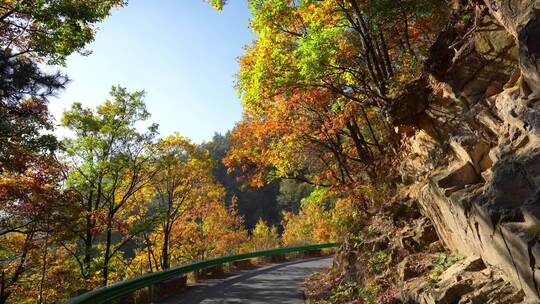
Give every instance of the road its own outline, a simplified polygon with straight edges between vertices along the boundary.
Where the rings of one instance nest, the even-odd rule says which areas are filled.
[[[265,303],[296,304],[300,304],[304,303],[302,291],[302,283],[311,273],[331,266],[332,260],[330,257],[322,257],[305,260],[293,261],[277,264],[273,264],[259,268],[250,270],[244,270],[222,279],[214,279],[198,283],[184,292],[173,296],[159,303],[166,304],[196,304],[241,303],[260,304]]]

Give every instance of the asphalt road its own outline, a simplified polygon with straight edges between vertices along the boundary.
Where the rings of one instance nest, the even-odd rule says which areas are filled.
[[[222,279],[214,279],[198,283],[194,286],[183,292],[173,296],[159,303],[166,304],[193,304],[244,303],[257,304],[261,303],[300,304],[304,303],[302,291],[302,284],[307,276],[314,272],[331,266],[332,261],[331,257],[323,257],[305,260],[293,261],[278,264],[274,264],[251,270],[244,270]]]

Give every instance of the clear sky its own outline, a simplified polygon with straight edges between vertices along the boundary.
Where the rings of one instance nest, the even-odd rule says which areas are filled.
[[[65,71],[72,81],[58,97],[50,99],[50,110],[58,120],[64,110],[77,100],[86,106],[94,107],[106,99],[111,86],[119,84],[133,91],[143,89],[147,92],[146,103],[153,122],[159,123],[161,135],[168,135],[176,131],[198,142],[209,140],[215,132],[227,132],[241,116],[241,105],[234,88],[234,75],[238,69],[237,59],[243,52],[243,46],[251,42],[254,37],[246,25],[250,17],[245,0],[234,0],[219,14],[201,0],[130,0],[128,7],[114,11],[109,19],[100,25],[95,41],[87,47],[94,52],[89,56],[73,55],[68,59]],[[60,135],[66,132],[59,130]]]

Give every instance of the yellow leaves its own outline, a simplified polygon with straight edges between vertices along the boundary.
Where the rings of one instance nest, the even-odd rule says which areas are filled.
[[[326,209],[323,202],[327,197],[321,191],[315,190],[308,199],[304,199],[300,210],[297,215],[290,213],[284,213],[284,230],[283,235],[284,243],[288,245],[298,245],[311,243],[326,242],[333,241],[337,238],[336,233],[336,227],[333,226],[332,219],[332,211]]]
[[[165,258],[162,249],[167,249],[170,267],[196,259],[203,259],[215,256],[227,254],[238,249],[246,237],[242,219],[234,209],[228,210],[223,201],[226,193],[222,185],[217,182],[212,174],[212,170],[215,164],[211,158],[209,152],[194,144],[188,139],[178,134],[174,134],[158,142],[152,154],[155,158],[154,169],[156,173],[146,188],[149,198],[147,202],[157,215],[156,220],[156,225],[149,233],[148,239],[153,240],[144,250],[148,254],[155,256],[161,261]],[[159,264],[155,268],[166,267]],[[141,261],[134,261],[138,266]]]
[[[247,233],[243,227],[243,221],[234,209],[228,209],[223,202],[217,201],[201,201],[200,205],[190,207],[173,225],[169,241],[169,254],[172,258],[171,262],[172,266],[187,262],[191,259],[209,258],[238,252],[241,243],[245,241],[247,237]],[[145,250],[150,250],[159,255],[164,245],[163,240],[163,229],[158,229],[151,234],[150,239],[155,240],[151,247]]]
[[[130,260],[129,261],[129,267],[127,267],[126,272],[126,277],[128,278],[132,278],[140,276],[146,273],[147,269],[151,269],[150,264],[152,261],[148,259],[148,254],[145,250],[141,250],[137,252],[135,257]]]
[[[283,212],[283,240],[285,245],[299,245],[311,243],[331,242],[338,241],[342,237],[348,233],[355,230],[357,226],[365,222],[365,213],[362,212],[358,205],[359,200],[353,196],[344,196],[337,199],[330,191],[320,188],[314,190],[308,197],[303,199],[301,208],[298,214],[294,214],[290,212]]]
[[[137,216],[129,216],[125,221],[125,225],[129,227],[136,223],[137,219],[138,220]]]
[[[174,152],[173,148],[181,147],[188,153],[195,151],[196,147],[189,138],[182,136],[177,132],[176,132],[171,135],[163,139],[155,145],[159,152]]]
[[[336,25],[340,20],[340,15],[335,13],[337,5],[337,0],[327,0],[323,1],[314,1],[309,4],[301,10],[300,9],[299,13],[303,18],[307,22],[313,23],[321,25]]]
[[[248,243],[249,249],[252,251],[256,251],[276,248],[280,246],[280,239],[277,230],[276,226],[269,227],[264,220],[260,218],[253,230]]]
[[[221,11],[226,4],[228,2],[225,0],[204,0],[207,2],[216,10],[219,11]]]
[[[47,258],[44,262],[43,255],[45,246],[51,244],[45,242],[44,234],[28,238],[28,235],[20,233],[2,235],[0,238],[0,259],[2,266],[2,271],[6,282],[10,281],[18,270],[22,255],[25,255],[25,262],[24,266],[27,271],[20,273],[16,284],[6,284],[5,288],[13,293],[13,297],[8,300],[8,303],[18,303],[25,304],[35,303],[39,296],[39,288],[35,287],[40,285],[43,266],[46,266],[48,271],[43,282],[43,293],[46,298],[46,303],[61,303],[68,297],[70,292],[82,288],[82,281],[74,274],[72,266],[67,253],[63,247],[57,246],[49,247],[47,253]],[[70,249],[74,249],[74,246],[69,246]]]

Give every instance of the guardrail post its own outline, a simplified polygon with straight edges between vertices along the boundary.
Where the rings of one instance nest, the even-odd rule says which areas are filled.
[[[201,279],[217,278],[217,277],[221,276],[225,273],[224,270],[223,265],[217,265],[215,266],[210,267],[202,269],[201,269],[195,272],[196,273],[195,280],[197,281]]]
[[[253,268],[254,266],[251,260],[252,259],[248,259],[244,260],[234,261],[230,263],[231,267],[235,270],[240,270]]]
[[[284,254],[275,254],[277,255],[266,256],[261,258],[261,261],[264,263],[279,263],[287,261],[286,255]]]
[[[153,284],[149,286],[149,302],[150,304],[154,303],[154,298],[155,288],[155,284],[154,286]]]
[[[302,252],[300,255],[301,258],[311,258],[318,257],[322,255],[322,250],[318,249],[314,250],[313,250]]]

